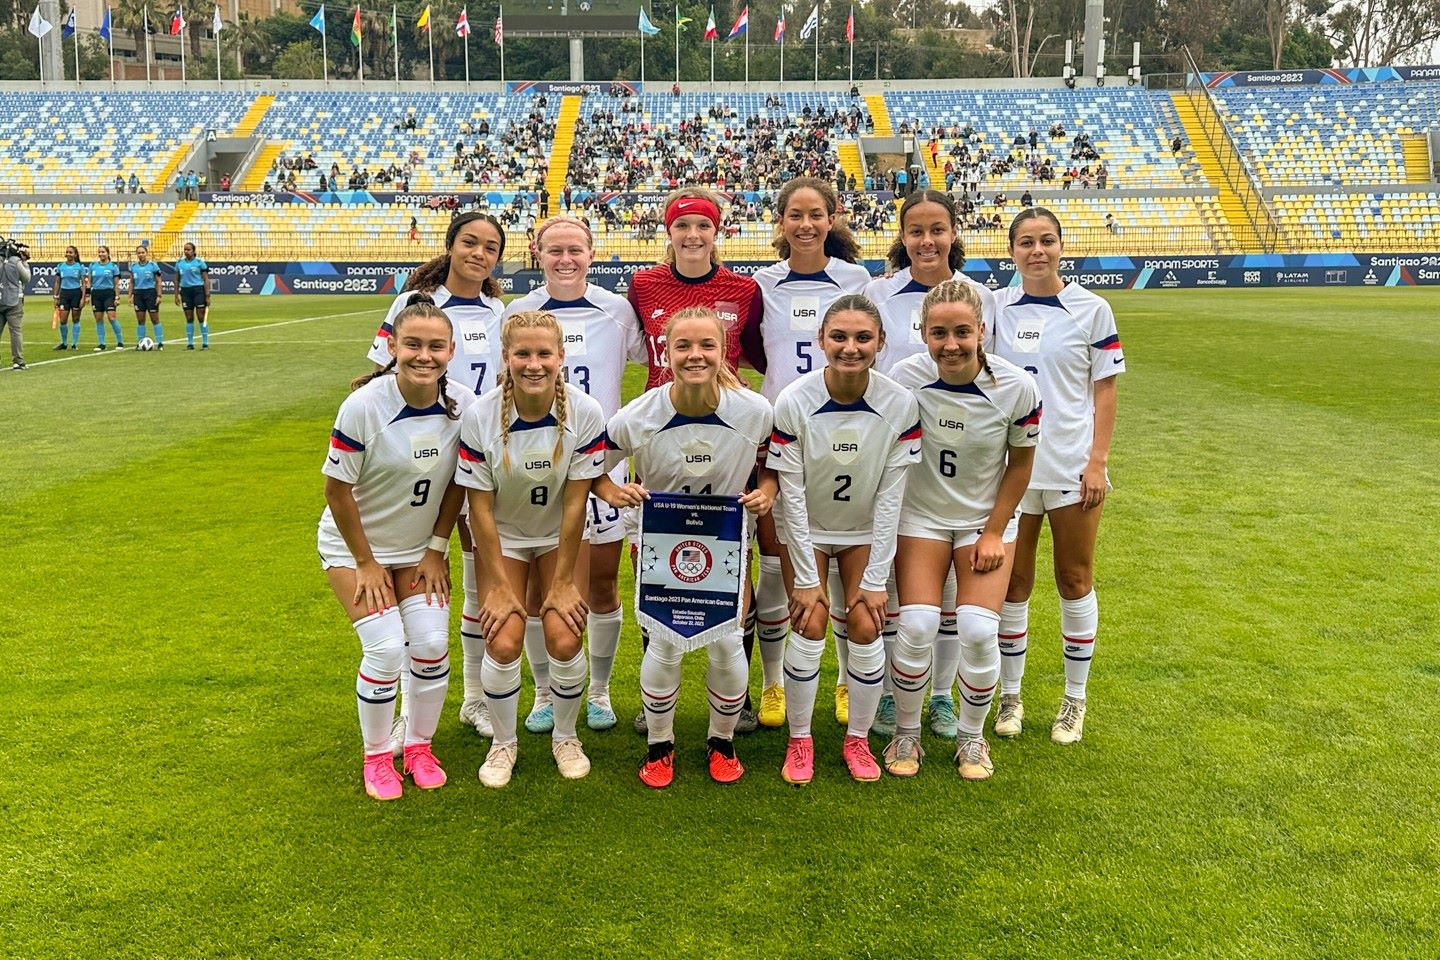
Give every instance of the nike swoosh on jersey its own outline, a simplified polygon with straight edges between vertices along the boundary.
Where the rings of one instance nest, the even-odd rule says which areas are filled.
[[[1120,356],[1119,358],[1115,358],[1112,362],[1113,365],[1118,365],[1124,362],[1124,358]]]
[[[463,465],[460,465],[460,469],[464,472],[468,474],[473,474],[473,469],[472,469]]]
[[[662,316],[665,312],[663,308],[657,308],[652,311],[651,318],[652,319]]]
[[[910,455],[918,455],[922,452],[920,447],[915,447],[910,449]]]
[[[338,465],[340,461],[335,457],[327,457],[330,463]]]
[[[1038,437],[1039,431],[1028,432],[1026,436],[1031,439]]]

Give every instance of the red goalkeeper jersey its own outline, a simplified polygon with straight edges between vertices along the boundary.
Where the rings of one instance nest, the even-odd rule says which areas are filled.
[[[644,331],[648,357],[647,390],[673,378],[664,357],[664,329],[671,315],[687,307],[703,306],[715,309],[726,329],[726,359],[732,369],[737,369],[742,360],[758,371],[764,372],[765,360],[760,330],[763,311],[762,295],[755,281],[723,267],[716,267],[700,278],[683,278],[668,264],[659,264],[636,273],[632,279],[628,296]]]

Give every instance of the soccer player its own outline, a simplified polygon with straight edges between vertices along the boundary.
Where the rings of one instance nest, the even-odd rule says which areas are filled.
[[[779,484],[772,470],[757,467],[757,458],[774,425],[770,403],[745,387],[727,363],[727,326],[711,308],[695,307],[673,313],[661,334],[672,382],[640,395],[611,419],[607,430],[613,464],[631,456],[635,475],[644,480],[618,487],[605,476],[596,482],[596,493],[615,507],[639,507],[651,489],[735,497],[753,517],[769,513]],[[710,710],[707,758],[710,775],[718,784],[734,783],[745,771],[735,754],[733,736],[746,693],[748,672],[740,630],[709,645],[707,678]],[[681,679],[682,652],[657,639],[647,645],[641,664],[641,691],[649,748],[638,774],[644,784],[663,789],[673,781],[674,711]]]
[[[516,734],[521,654],[527,619],[525,599],[528,581],[535,575],[544,587],[544,602],[536,613],[542,620],[553,709],[552,754],[562,778],[577,779],[586,776],[591,768],[575,729],[585,684],[586,664],[581,641],[588,610],[575,585],[575,564],[585,525],[587,500],[593,480],[604,472],[605,421],[598,402],[564,379],[564,330],[554,316],[541,310],[512,314],[502,325],[500,386],[485,393],[464,417],[456,481],[467,488],[469,520],[484,589],[478,627],[488,642],[480,674],[494,736],[478,778],[486,787],[501,788],[509,783],[519,754]]]
[[[783,656],[791,732],[781,776],[791,784],[805,784],[813,778],[814,752],[810,728],[830,601],[841,607],[850,647],[845,671],[854,682],[841,754],[852,777],[859,781],[878,781],[881,772],[867,742],[886,666],[880,637],[887,607],[886,583],[895,553],[897,527],[908,468],[920,460],[920,427],[915,395],[872,369],[884,342],[883,322],[877,307],[862,295],[844,294],[828,307],[818,335],[825,366],[802,375],[779,393],[767,464],[779,473],[780,493],[775,522],[784,544],[783,575],[795,631]],[[827,569],[834,558],[842,587],[828,603],[821,586],[820,569]]]
[[[1023,720],[1021,689],[1028,638],[1028,602],[1034,587],[1036,554],[1042,521],[1048,517],[1052,536],[1054,571],[1059,594],[1065,690],[1050,736],[1055,743],[1068,744],[1081,740],[1086,709],[1086,688],[1098,625],[1098,606],[1094,588],[1094,554],[1102,508],[1110,485],[1107,467],[1117,408],[1117,376],[1125,371],[1125,360],[1113,313],[1104,299],[1058,275],[1063,249],[1062,227],[1053,213],[1039,206],[1018,213],[1009,228],[1009,248],[1022,284],[999,292],[997,322],[985,341],[989,349],[1034,373],[1046,410],[1046,432],[1021,509],[1019,539],[1000,627],[1003,671],[995,731],[999,736],[1019,736]]]
[[[897,236],[886,256],[893,275],[874,279],[864,291],[880,308],[886,324],[887,344],[877,366],[886,373],[908,356],[927,353],[926,342],[919,320],[920,306],[928,291],[941,282],[952,280],[970,285],[979,297],[987,323],[994,317],[991,292],[962,274],[965,252],[958,236],[958,213],[949,195],[927,188],[911,194],[901,206]],[[959,643],[955,628],[955,584],[947,578],[942,601],[942,617],[939,639],[936,645],[931,704],[931,729],[938,735],[949,738],[956,734],[953,693],[959,662]],[[886,693],[877,712],[876,734],[894,736],[894,703],[887,674]],[[895,626],[893,605],[886,635],[887,647],[893,645]]]
[[[762,394],[773,403],[787,384],[824,365],[825,350],[816,347],[815,333],[820,316],[843,294],[861,292],[871,277],[857,262],[861,252],[843,217],[838,220],[839,198],[831,184],[810,176],[789,180],[778,193],[774,247],[782,259],[754,276],[762,294],[765,320],[761,327],[766,363]],[[780,727],[786,720],[786,692],[781,679],[789,621],[786,592],[781,579],[781,552],[772,518],[763,518],[756,527],[761,556],[755,603],[762,664],[762,690],[757,722],[768,727]],[[841,663],[836,689],[837,717],[848,716],[848,689],[845,685],[844,614],[836,622],[837,655]],[[836,583],[835,600],[838,609],[844,599]]]
[[[401,670],[410,669],[411,718],[403,748],[404,770],[422,790],[438,788],[447,780],[430,747],[448,684],[449,585],[448,542],[465,494],[454,482],[462,413],[475,399],[466,387],[447,383],[447,365],[454,353],[451,323],[429,298],[418,294],[397,317],[388,343],[393,357],[384,369],[356,379],[337,416],[325,465],[327,507],[319,523],[318,546],[330,584],[360,638],[362,654],[355,687],[364,751],[364,781],[367,794],[378,800],[398,799],[403,789],[391,755],[392,716]]]
[[[159,316],[159,297],[161,284],[159,263],[150,258],[149,247],[140,244],[135,251],[135,258],[130,267],[131,279],[129,301],[136,314],[136,344],[144,338],[147,315],[153,327],[156,350],[164,350],[163,328]]]
[[[85,283],[87,268],[79,259],[78,248],[72,245],[65,247],[65,260],[56,266],[57,279],[53,299],[59,318],[60,343],[53,349],[58,351],[78,349],[82,309],[88,298]],[[67,346],[67,332],[69,332],[69,341]]]
[[[500,323],[504,306],[500,282],[492,275],[505,249],[505,233],[495,218],[473,211],[455,218],[446,231],[444,252],[417,268],[406,282],[406,292],[397,296],[374,338],[368,356],[377,366],[385,364],[394,320],[408,300],[411,291],[428,293],[452,322],[455,344],[452,377],[480,396],[496,384],[500,361]],[[464,693],[459,719],[487,738],[492,735],[480,681],[480,670],[486,644],[478,629],[480,611],[476,583],[476,565],[467,522],[461,522],[457,529],[462,551],[462,682]],[[395,740],[403,740],[403,727],[406,710],[402,702]]]
[[[105,326],[107,319],[116,339],[116,350],[124,350],[123,339],[115,311],[116,295],[116,281],[120,273],[119,265],[111,260],[109,247],[100,244],[97,248],[97,259],[87,268],[84,283],[94,313],[97,336],[97,345],[93,352],[104,352],[106,348],[106,331]]]
[[[645,341],[628,300],[586,281],[593,256],[593,238],[586,222],[564,214],[541,223],[536,236],[536,251],[546,284],[509,304],[505,315],[540,309],[554,315],[565,333],[564,368],[567,381],[598,401],[607,420],[620,409],[623,371],[627,360],[643,364],[646,359]],[[626,526],[619,510],[591,495],[588,502],[586,541],[577,564],[577,581],[588,582],[589,689],[587,700],[587,726],[596,731],[615,727],[616,717],[610,699],[610,682],[623,622],[618,586],[618,572]],[[527,621],[525,641],[526,656],[532,665],[542,665],[546,658],[543,633],[538,617]],[[553,709],[536,670],[537,706],[525,723],[532,730],[532,718],[543,733],[553,721]],[[625,483],[624,465],[611,471],[612,481]]]
[[[197,318],[201,329],[202,350],[208,350],[208,312],[211,302],[210,278],[206,261],[197,257],[195,244],[187,241],[182,248],[182,258],[176,262],[177,280],[175,303],[183,308],[187,341],[187,350],[195,350],[194,334]]]
[[[981,346],[984,335],[983,303],[972,285],[944,280],[922,300],[921,317],[928,353],[909,357],[891,370],[894,379],[918,397],[922,427],[922,463],[909,478],[901,515],[895,568],[899,599],[898,633],[889,662],[896,703],[896,734],[883,753],[887,771],[896,776],[915,776],[921,763],[920,717],[941,618],[940,602],[944,582],[952,569],[957,582],[956,620],[961,651],[959,672],[963,695],[958,721],[955,761],[962,778],[984,780],[994,772],[982,729],[999,675],[998,616],[1014,559],[1018,505],[1029,481],[1040,430],[1040,398],[1032,376],[1005,360],[987,357]]]
[[[724,359],[733,372],[743,362],[764,373],[765,359],[760,333],[763,314],[763,299],[756,281],[725,268],[715,245],[721,221],[718,195],[703,187],[683,187],[666,195],[663,218],[668,243],[661,263],[637,272],[631,279],[629,299],[645,335],[648,361],[647,391],[670,379],[671,373],[665,353],[664,333],[670,317],[686,307],[701,306],[714,310],[726,330]],[[758,725],[747,689],[737,732],[750,733]],[[747,665],[754,645],[754,609],[750,609],[744,643]],[[644,733],[644,712],[635,718],[635,731]]]

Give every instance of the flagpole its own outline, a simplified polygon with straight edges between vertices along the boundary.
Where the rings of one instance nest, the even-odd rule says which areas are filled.
[[[108,41],[110,65],[110,77],[112,85],[115,83],[115,62],[113,49],[114,29],[112,24],[109,28],[109,34]],[[107,6],[105,14],[108,20],[109,14],[109,9]]]
[[[499,44],[500,50],[500,81],[503,85],[505,81],[505,65],[503,35],[502,33]],[[503,24],[503,5],[497,8],[497,21]]]
[[[43,36],[37,36],[38,68],[39,75],[38,78],[42,86],[45,85],[43,49]]]
[[[182,70],[182,86],[186,81],[185,36],[185,29],[188,24],[183,20],[183,8],[181,9],[182,25],[179,33]]]
[[[713,38],[710,42],[711,46],[710,55],[710,81],[712,85],[715,81],[715,41]]]
[[[216,29],[215,34],[216,58],[217,82],[217,89],[222,86],[221,66],[220,31]],[[218,5],[215,12],[218,18]]]
[[[147,86],[151,81],[151,40],[148,28],[148,7],[142,8],[143,31],[145,40],[146,54],[146,68]]]
[[[675,82],[678,86],[680,80],[679,69],[679,35],[680,31],[679,16],[679,6],[677,2],[675,10],[674,46],[675,66]]]
[[[849,81],[852,86],[854,82],[854,12],[852,4],[847,22],[847,30],[849,46]]]
[[[786,33],[782,32],[780,38],[780,62],[779,85],[783,87],[784,77],[784,56]],[[782,5],[782,17],[784,16],[783,7]]]
[[[645,36],[644,31],[640,31],[640,69],[641,67],[640,81],[643,87],[645,80],[645,56],[644,52],[645,40]]]
[[[464,38],[465,52],[465,74],[467,87],[470,82],[470,64],[468,47],[469,41],[469,35],[468,20],[467,21],[467,31]],[[467,17],[468,18],[468,10]]]
[[[76,78],[77,88],[81,82],[80,70],[79,41],[79,33],[77,28],[72,37],[73,41]]]
[[[814,46],[814,83],[818,88],[818,68],[819,48],[820,34],[818,12],[818,0],[816,6],[817,16],[816,28],[814,32],[815,41]]]
[[[745,83],[748,88],[749,76],[749,48],[748,39],[749,35],[748,26],[748,17],[745,32]],[[746,8],[748,12],[748,4]]]
[[[431,25],[427,23],[426,30],[429,55],[429,75],[430,83],[433,85],[435,81],[433,51],[433,30]]]
[[[399,71],[398,48],[398,10],[397,5],[392,4],[392,45],[394,61],[394,72],[397,91],[399,88]]]
[[[322,30],[322,76],[324,83],[328,84],[328,39],[324,30]]]
[[[358,64],[357,77],[362,86],[364,81],[363,64],[363,21],[360,24],[360,30],[357,34],[358,40],[357,46]],[[359,16],[359,6],[357,1],[357,20]]]

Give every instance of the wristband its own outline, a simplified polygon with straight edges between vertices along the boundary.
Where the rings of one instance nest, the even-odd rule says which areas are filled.
[[[438,536],[432,536],[429,540],[428,545],[428,549],[444,554],[448,551],[449,538]]]

